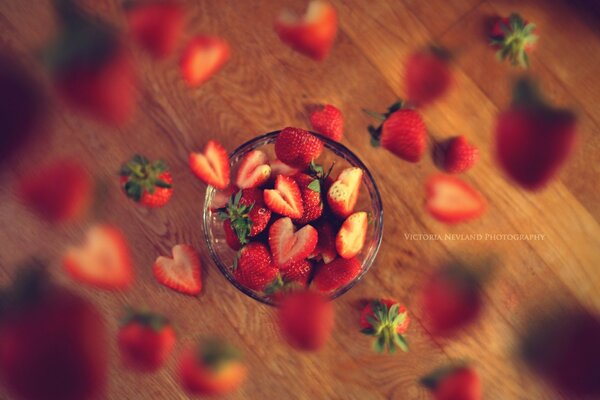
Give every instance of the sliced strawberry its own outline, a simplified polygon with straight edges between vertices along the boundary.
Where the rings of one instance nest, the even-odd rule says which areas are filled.
[[[196,295],[200,293],[202,287],[201,274],[201,262],[197,253],[191,246],[184,244],[177,244],[172,249],[173,258],[159,256],[156,260],[153,267],[153,273],[158,282],[169,288],[185,294]]]
[[[330,222],[324,221],[319,224],[316,228],[318,233],[318,242],[315,251],[320,257],[323,263],[327,264],[334,260],[337,256],[336,243],[336,236],[335,231]]]
[[[486,208],[486,202],[481,194],[465,182],[455,177],[444,175],[434,175],[429,178],[426,185],[426,208],[433,217],[440,221],[451,224],[465,221],[476,218],[482,215]]]
[[[271,176],[275,177],[279,175],[289,176],[293,176],[297,174],[300,170],[296,168],[290,166],[277,159],[276,160],[270,161],[269,164],[271,168]]]
[[[258,242],[252,242],[242,248],[239,253],[239,257],[234,264],[233,269],[234,275],[238,282],[247,287],[254,290],[261,291],[270,283],[274,281],[278,273],[278,269],[273,264],[271,255],[266,246]]]
[[[235,184],[242,189],[258,187],[264,184],[269,178],[271,174],[271,168],[268,163],[268,159],[265,153],[259,150],[254,150],[249,152],[240,163]]]
[[[327,197],[328,203],[332,211],[337,215],[341,217],[346,217],[352,213],[357,201],[362,180],[363,170],[354,166],[343,170],[339,175],[336,181],[332,184],[327,193]]]
[[[228,43],[221,38],[208,36],[195,36],[188,44],[183,51],[183,55],[180,61],[180,66],[183,77],[189,86],[197,86],[208,80],[223,67],[230,57],[230,49]]]
[[[107,289],[123,289],[129,287],[133,280],[133,270],[130,253],[125,237],[118,228],[107,225],[96,225],[87,231],[84,245],[80,247],[70,247],[66,252],[63,262],[65,268],[72,278],[79,281],[90,285]]]
[[[347,218],[342,225],[337,235],[335,244],[337,252],[341,257],[347,259],[352,258],[359,254],[365,243],[368,224],[368,217],[366,212],[356,212]]]
[[[206,145],[202,153],[194,152],[190,153],[189,158],[189,165],[194,175],[207,184],[213,186],[218,189],[225,189],[229,185],[230,179],[230,168],[228,155],[226,150],[221,144],[214,140],[210,140]]]
[[[274,222],[269,231],[269,243],[275,264],[281,268],[283,268],[289,264],[293,263],[306,258],[312,253],[316,246],[318,239],[317,231],[311,225],[306,225],[296,232],[294,232],[294,226],[290,218],[284,217]]]
[[[303,214],[304,210],[303,206],[301,193],[297,183],[293,178],[281,175],[276,178],[275,187],[274,189],[268,189],[264,191],[264,199],[265,203],[273,212],[293,218],[300,218]]]
[[[310,122],[313,129],[317,132],[337,142],[341,141],[343,135],[344,121],[340,110],[333,105],[327,104],[322,109],[312,112],[310,116]]]
[[[312,283],[317,290],[322,293],[330,293],[344,286],[349,283],[358,276],[361,271],[361,263],[355,258],[348,259],[338,258],[328,264],[319,264],[316,268],[316,272]]]

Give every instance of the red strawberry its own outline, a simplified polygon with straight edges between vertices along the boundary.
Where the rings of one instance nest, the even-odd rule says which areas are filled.
[[[446,175],[437,174],[430,177],[426,184],[426,209],[433,217],[442,222],[450,224],[454,224],[477,218],[485,212],[486,206],[486,202],[480,193],[465,182],[455,177]]]
[[[351,214],[357,202],[362,179],[363,172],[360,168],[354,167],[350,167],[343,170],[339,175],[337,179],[330,187],[327,193],[327,201],[333,213],[341,217],[346,217]]]
[[[305,259],[287,265],[283,268],[281,268],[282,277],[285,282],[292,282],[299,283],[302,287],[306,287],[312,270],[312,266],[311,262]]]
[[[297,219],[302,217],[304,211],[301,193],[297,183],[293,178],[281,175],[276,178],[275,184],[275,188],[264,190],[264,199],[265,203],[272,211],[282,215]]]
[[[164,206],[170,199],[173,192],[171,175],[164,162],[160,160],[150,163],[148,159],[143,156],[135,155],[132,160],[122,165],[120,173],[121,178],[120,180],[124,193],[130,198],[141,205],[151,208],[156,208]]]
[[[217,190],[214,195],[212,199],[210,207],[212,211],[220,210],[226,207],[230,199],[234,194],[234,193],[238,192],[238,188],[234,186],[229,186],[222,190]]]
[[[464,366],[452,366],[441,368],[435,371],[429,376],[422,379],[421,383],[428,388],[433,391],[436,400],[481,400],[482,398],[480,381],[478,375],[472,368]]]
[[[276,160],[270,161],[269,164],[271,168],[271,177],[275,177],[279,175],[292,176],[296,175],[299,171],[299,169],[291,167],[281,161],[277,159]]]
[[[336,36],[338,23],[336,10],[332,5],[324,1],[312,1],[309,4],[307,11],[301,18],[287,10],[281,13],[275,21],[275,29],[280,39],[295,50],[307,56],[319,61],[327,57],[333,45]]]
[[[429,104],[443,96],[450,88],[453,81],[451,71],[449,65],[450,53],[444,49],[436,47],[430,49],[412,54],[408,59],[405,72],[405,86],[408,97],[412,103],[418,106],[423,106]]]
[[[198,86],[207,81],[223,67],[230,58],[230,49],[228,43],[224,40],[218,37],[204,36],[195,36],[187,45],[184,50],[180,63],[180,67],[184,78],[189,86]]]
[[[346,285],[356,278],[360,273],[362,269],[360,262],[355,258],[348,259],[340,258],[336,258],[336,259],[327,264],[321,264],[316,267],[316,272],[313,281],[314,286],[320,293],[328,294]]]
[[[165,58],[172,54],[175,50],[184,28],[184,9],[179,3],[169,0],[144,0],[126,3],[126,16],[130,31],[135,41],[153,56],[157,59]]]
[[[318,138],[307,131],[299,128],[287,127],[281,131],[277,137],[275,144],[275,151],[278,159],[292,167],[303,169],[309,166],[310,163],[320,155],[323,149],[323,144]]]
[[[478,148],[468,142],[464,136],[459,136],[450,140],[446,149],[444,160],[444,167],[447,172],[452,173],[460,173],[469,170],[479,159],[479,152]]]
[[[107,356],[109,352],[107,344],[106,327],[101,314],[91,302],[68,289],[52,284],[45,272],[46,268],[39,266],[33,271],[28,265],[18,268],[19,276],[11,289],[4,289],[2,295],[2,314],[0,318],[0,378],[11,399],[52,399],[71,400],[105,398],[105,387],[107,375]]]
[[[153,273],[158,282],[167,287],[182,293],[195,296],[199,294],[202,288],[201,273],[201,262],[197,253],[191,246],[184,244],[177,244],[172,249],[173,258],[159,256],[156,260],[153,266]]]
[[[335,241],[336,234],[332,225],[328,221],[323,221],[316,227],[318,234],[318,242],[314,252],[321,257],[323,263],[327,264],[334,260],[337,256]]]
[[[335,244],[336,250],[340,257],[348,259],[354,257],[360,253],[365,243],[366,236],[368,225],[368,217],[366,212],[356,212],[351,215],[345,220],[337,234]]]
[[[233,269],[233,273],[237,281],[241,284],[253,290],[261,291],[276,278],[278,271],[272,261],[271,255],[266,246],[258,242],[252,242],[242,248],[239,253],[239,257],[234,264]]]
[[[533,190],[540,189],[550,182],[557,174],[572,152],[577,138],[575,115],[567,110],[555,108],[544,103],[530,82],[523,80],[516,85],[513,103],[510,109],[499,115],[496,127],[496,155],[501,167],[514,181],[526,189]]]
[[[272,224],[269,231],[269,243],[275,264],[283,269],[288,265],[299,261],[306,258],[312,253],[316,246],[318,239],[317,231],[311,225],[306,225],[294,233],[294,226],[290,218],[285,217],[279,219]]]
[[[191,152],[189,156],[189,164],[194,175],[207,184],[213,186],[218,189],[226,189],[230,181],[230,171],[229,158],[226,150],[221,144],[214,140],[210,140],[206,145],[202,153]]]
[[[390,353],[394,353],[398,347],[403,351],[408,351],[408,345],[403,335],[407,331],[410,321],[406,308],[397,301],[393,299],[384,298],[371,301],[363,308],[360,318],[360,322],[361,332],[367,335],[374,336],[373,349],[378,352],[383,352],[387,349]]]
[[[237,389],[244,381],[247,375],[247,369],[243,363],[239,351],[228,344],[216,339],[202,341],[197,348],[187,348],[182,352],[179,362],[179,378],[184,389],[191,395],[204,395],[209,396],[224,395]]]
[[[45,166],[21,179],[18,186],[17,193],[24,203],[42,217],[52,222],[59,222],[77,219],[83,215],[89,207],[92,199],[93,185],[92,179],[82,165],[72,160],[62,159]]]
[[[240,163],[235,184],[242,189],[258,187],[264,184],[269,178],[271,174],[271,168],[268,163],[268,159],[265,153],[259,150],[251,150]]]
[[[231,197],[226,209],[219,214],[222,219],[231,221],[231,226],[235,232],[240,244],[245,245],[248,241],[248,237],[254,237],[261,233],[268,225],[272,213],[270,209],[265,206],[263,197],[263,191],[255,188],[253,189],[245,189],[238,192],[235,196]]]
[[[282,334],[287,343],[298,350],[311,351],[315,351],[323,347],[331,335],[334,324],[334,311],[332,303],[318,293],[310,291],[303,291],[299,292],[294,292],[286,295],[279,306],[278,313],[279,326]]]
[[[302,225],[313,221],[317,219],[322,215],[324,207],[321,194],[321,182],[320,178],[316,178],[304,173],[300,173],[294,176],[294,178],[298,185],[301,193],[303,208],[303,212],[301,217],[293,221],[296,223]]]
[[[403,108],[403,102],[399,102],[391,105],[386,114],[381,115],[368,112],[384,122],[377,128],[370,125],[368,129],[372,137],[371,144],[376,147],[380,145],[398,157],[410,162],[416,162],[420,161],[426,150],[427,138],[426,128],[423,119],[417,111],[410,109]]]
[[[68,247],[63,260],[64,267],[73,279],[94,286],[109,289],[123,289],[129,287],[133,280],[133,268],[129,249],[125,237],[118,228],[107,225],[95,225],[87,231],[85,241],[81,247]]]
[[[236,232],[233,228],[230,219],[226,219],[223,223],[223,227],[225,234],[225,239],[230,248],[234,250],[239,250],[242,246]]]
[[[312,112],[310,116],[310,122],[313,129],[317,132],[337,142],[341,141],[343,136],[344,121],[340,110],[333,105],[327,104],[322,109]]]
[[[508,59],[513,66],[520,66],[526,69],[529,65],[529,57],[528,53],[533,49],[539,37],[535,34],[536,28],[535,24],[530,23],[523,19],[519,14],[513,13],[507,18],[497,18],[490,31],[490,42],[493,47],[498,48],[497,56],[500,61]]]
[[[169,322],[164,316],[149,312],[138,312],[130,309],[121,321],[120,327],[117,338],[120,354],[124,364],[131,368],[144,372],[152,372],[157,370],[165,364],[175,345],[176,339],[175,333]]]

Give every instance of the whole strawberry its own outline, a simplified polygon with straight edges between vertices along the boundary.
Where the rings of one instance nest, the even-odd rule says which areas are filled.
[[[479,152],[478,148],[468,142],[464,136],[459,136],[450,140],[447,146],[444,158],[444,169],[450,173],[460,173],[469,170],[479,159]]]
[[[320,109],[312,112],[310,116],[310,122],[313,130],[337,142],[341,141],[343,136],[344,120],[341,111],[333,105],[327,104]]]
[[[139,155],[134,155],[130,161],[122,165],[120,172],[122,188],[127,197],[140,204],[149,208],[156,208],[161,207],[167,204],[171,197],[173,192],[171,175],[167,168],[166,164],[161,160],[150,162],[146,157]]]
[[[271,217],[272,211],[264,204],[263,190],[255,188],[238,191],[233,197],[231,197],[226,209],[219,214],[222,219],[229,222],[240,244],[243,245],[248,244],[248,237],[254,237],[261,233],[267,226]],[[230,239],[228,242],[232,248],[236,247],[235,243],[231,234],[227,232],[230,228],[224,226],[226,234]]]
[[[419,162],[426,151],[427,135],[425,124],[419,113],[411,109],[403,108],[403,102],[398,102],[389,107],[388,112],[382,115],[369,112],[369,114],[381,120],[382,124],[377,128],[369,125],[368,129],[371,136],[371,144],[376,147],[381,146],[400,158],[410,162]]]
[[[260,291],[264,290],[267,285],[274,281],[278,273],[278,269],[274,266],[271,255],[267,247],[263,244],[259,242],[252,242],[243,247],[238,253],[238,257],[235,261],[233,267],[233,275],[239,283],[253,290]]]
[[[320,155],[323,149],[323,144],[318,138],[307,131],[299,128],[287,127],[282,130],[277,137],[275,144],[275,152],[279,160],[292,167],[305,169],[315,159]]]
[[[282,335],[288,344],[297,349],[307,351],[315,351],[324,346],[331,334],[334,323],[334,311],[332,303],[318,293],[310,291],[300,291],[291,293],[285,296],[279,306],[278,313],[278,317],[279,325]]]
[[[119,349],[123,363],[129,367],[144,372],[149,372],[156,371],[165,364],[174,347],[176,340],[175,332],[169,322],[164,316],[149,312],[140,312],[129,309],[121,321],[117,339]]]
[[[480,381],[478,375],[472,368],[465,366],[451,366],[441,368],[433,372],[428,376],[421,379],[421,383],[426,387],[433,391],[436,400],[481,400],[482,398]]]
[[[316,268],[315,276],[312,283],[317,291],[324,294],[329,294],[348,284],[360,274],[362,268],[360,262],[355,258],[348,259],[340,258],[336,258],[336,259],[326,264],[319,264]]]
[[[412,104],[420,107],[429,104],[443,96],[450,88],[453,82],[452,75],[449,64],[450,54],[447,50],[437,47],[431,47],[430,49],[412,54],[407,61],[405,73],[405,86],[408,98]]]
[[[526,189],[533,190],[540,189],[549,183],[556,175],[573,151],[576,139],[576,119],[574,114],[568,110],[555,108],[545,103],[541,98],[533,84],[526,80],[520,80],[515,87],[512,107],[499,115],[496,126],[496,155],[502,169],[517,183]]]
[[[303,225],[317,219],[322,215],[324,207],[321,189],[321,179],[304,173],[300,173],[294,176],[294,179],[297,183],[300,189],[303,205],[303,213],[301,217],[294,220],[295,223]]]
[[[375,337],[373,344],[374,350],[380,353],[387,350],[391,353],[395,353],[398,347],[403,351],[408,351],[408,345],[403,335],[406,332],[410,322],[406,308],[393,299],[384,298],[373,300],[363,308],[360,318],[361,333]]]
[[[494,47],[498,49],[497,54],[498,59],[502,61],[508,59],[513,66],[519,66],[525,68],[529,67],[529,52],[533,49],[539,37],[535,34],[536,28],[535,24],[530,23],[523,19],[519,14],[514,13],[509,16],[504,18],[498,17],[492,26],[490,32],[490,44]]]

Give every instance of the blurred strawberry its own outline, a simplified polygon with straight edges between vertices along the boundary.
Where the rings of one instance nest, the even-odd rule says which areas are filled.
[[[107,354],[106,327],[101,314],[90,302],[69,290],[51,283],[44,267],[37,265],[28,265],[18,268],[20,274],[11,289],[5,289],[2,298],[0,321],[0,378],[3,385],[14,399],[31,400],[35,399],[74,400],[104,398],[107,373]]]
[[[198,295],[202,288],[201,271],[202,267],[200,259],[195,249],[189,245],[185,244],[178,244],[172,247],[173,258],[159,256],[156,260],[153,266],[153,273],[158,282],[167,287],[182,293],[192,295]]]
[[[449,52],[442,48],[432,46],[430,49],[412,54],[407,61],[405,72],[405,86],[408,98],[411,103],[419,107],[429,104],[445,95],[450,88],[453,82],[452,74],[450,69],[449,62],[451,56]]]
[[[253,189],[246,189],[238,191],[235,195],[230,198],[227,208],[219,213],[219,217],[225,221],[229,220],[240,244],[244,245],[248,243],[249,237],[254,237],[264,231],[270,221],[272,213],[270,209],[265,206],[263,191],[254,187]]]
[[[228,43],[221,38],[208,36],[196,36],[186,45],[180,62],[180,66],[184,80],[191,87],[198,86],[210,79],[215,74],[226,64],[230,57],[230,48]]]
[[[253,290],[260,291],[264,290],[267,285],[274,281],[278,273],[277,269],[274,265],[269,251],[266,246],[259,242],[253,242],[243,247],[239,252],[233,266],[233,275],[239,283]]]
[[[457,136],[459,137],[452,138],[447,145],[444,157],[444,167],[447,173],[460,173],[469,170],[479,159],[479,152],[478,148],[468,142],[464,136]]]
[[[88,209],[92,200],[93,190],[93,182],[91,177],[83,166],[74,160],[62,159],[43,166],[20,179],[17,190],[18,197],[29,207],[39,215],[51,222],[61,222],[74,220],[82,216]]]
[[[223,190],[227,188],[230,182],[230,171],[229,158],[226,150],[220,143],[215,140],[210,140],[205,146],[203,152],[190,152],[188,160],[189,166],[195,176],[205,183],[219,189]]]
[[[535,33],[536,29],[535,24],[530,23],[523,19],[519,14],[514,13],[507,17],[503,18],[499,17],[495,20],[490,31],[490,44],[494,47],[498,49],[497,58],[502,61],[508,59],[513,66],[519,66],[525,68],[529,66],[529,54],[536,44],[538,37]]]
[[[160,59],[165,58],[172,54],[176,48],[183,31],[185,20],[184,10],[182,5],[176,1],[168,0],[135,0],[129,1],[124,4],[129,29],[135,41],[155,58]]]
[[[271,168],[271,177],[275,177],[279,175],[289,176],[293,176],[301,171],[297,168],[291,167],[281,161],[277,159],[268,162]]]
[[[465,366],[450,366],[441,368],[433,372],[428,376],[421,379],[421,383],[426,387],[432,391],[436,400],[482,400],[481,386],[478,374],[472,368]]]
[[[312,161],[319,157],[323,150],[323,145],[322,141],[304,129],[291,127],[287,127],[280,131],[275,143],[275,152],[279,160],[288,165],[295,168],[303,169],[308,167]]]
[[[425,206],[427,211],[436,219],[447,224],[455,224],[471,220],[479,217],[484,214],[487,206],[485,198],[476,190],[467,183],[456,177],[448,175],[436,174],[429,177],[426,183],[426,199]]]
[[[336,259],[327,264],[321,264],[317,265],[315,275],[312,283],[317,291],[324,294],[328,294],[333,292],[348,284],[358,276],[362,270],[360,262],[355,258],[348,259],[340,258],[336,258]]]
[[[139,155],[134,155],[130,161],[122,165],[120,172],[120,181],[123,191],[129,198],[143,206],[150,208],[157,208],[162,207],[167,204],[171,197],[173,192],[171,175],[167,168],[166,164],[161,160],[155,161],[151,163],[146,157]]]
[[[320,109],[313,111],[310,116],[310,123],[315,132],[319,133],[337,142],[341,141],[343,136],[344,122],[341,111],[333,105],[327,104]]]
[[[375,351],[381,353],[387,350],[391,353],[395,353],[396,349],[399,348],[404,352],[408,352],[408,344],[403,335],[407,330],[410,322],[406,308],[394,299],[384,298],[370,301],[362,310],[360,318],[360,325],[362,333],[370,336],[374,336],[373,347]]]
[[[552,107],[543,101],[532,82],[525,79],[519,81],[514,88],[513,103],[509,109],[498,116],[496,128],[496,155],[502,169],[517,183],[525,189],[534,190],[542,188],[554,179],[560,169],[565,163],[575,147],[576,135],[576,117],[571,111]]]
[[[275,30],[282,41],[297,51],[307,56],[319,61],[325,59],[329,53],[333,45],[336,36],[338,23],[336,10],[331,4],[325,1],[313,0],[309,3],[306,13],[300,17],[285,9],[275,20]]]

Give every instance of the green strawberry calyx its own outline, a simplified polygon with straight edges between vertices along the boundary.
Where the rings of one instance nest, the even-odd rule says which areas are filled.
[[[330,166],[326,173],[322,165],[314,163],[312,160],[309,167],[309,175],[315,179],[308,184],[308,189],[320,194],[322,185],[331,173],[335,164],[335,160]]]
[[[429,374],[421,378],[419,382],[425,387],[431,390],[435,390],[444,379],[449,376],[452,375],[458,371],[468,368],[468,364],[464,361],[460,361],[439,368],[433,371]]]
[[[156,188],[162,188],[171,189],[172,185],[161,179],[160,176],[167,171],[167,165],[161,160],[150,162],[146,157],[136,154],[130,161],[122,165],[119,176],[128,178],[123,183],[123,189],[128,197],[137,202],[141,201],[142,195],[146,192],[153,195]]]
[[[208,367],[214,371],[220,371],[228,366],[232,362],[238,361],[242,359],[242,355],[239,350],[223,340],[216,338],[209,338],[201,341],[197,349],[197,359],[200,364]]]
[[[394,304],[390,307],[379,300],[375,300],[370,303],[372,315],[367,316],[367,320],[370,326],[361,330],[363,334],[376,337],[373,343],[373,348],[376,352],[381,353],[387,349],[390,353],[395,353],[398,348],[405,352],[408,352],[408,344],[405,338],[398,331],[398,327],[405,323],[407,316],[407,311],[401,312],[399,304]]]
[[[513,66],[519,66],[527,69],[529,65],[529,58],[527,51],[538,41],[538,36],[534,34],[537,25],[525,21],[519,14],[514,13],[509,16],[507,23],[502,20],[498,22],[500,28],[503,33],[503,36],[492,37],[489,44],[500,47],[496,55],[499,60],[503,61],[508,59]]]
[[[138,311],[128,307],[125,314],[120,321],[120,325],[124,327],[133,323],[136,323],[152,329],[157,332],[161,331],[162,329],[170,324],[168,319],[164,316],[147,310]]]
[[[363,109],[364,112],[370,116],[382,122],[377,128],[373,125],[368,125],[368,130],[371,137],[371,145],[374,147],[380,147],[380,139],[384,122],[394,113],[400,110],[407,108],[405,102],[401,99],[389,106],[387,112],[383,114],[380,114],[367,109]]]
[[[239,204],[242,196],[242,191],[240,190],[230,198],[226,207],[225,211],[220,211],[219,216],[223,221],[230,220],[231,225],[241,245],[244,245],[248,243],[248,238],[250,234],[253,223],[249,215],[255,204],[253,202],[251,205]]]

